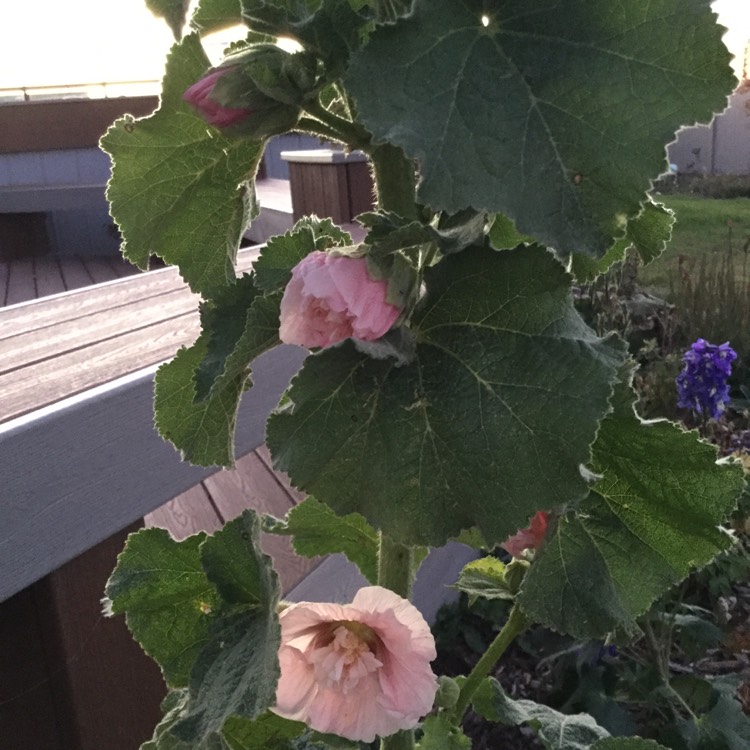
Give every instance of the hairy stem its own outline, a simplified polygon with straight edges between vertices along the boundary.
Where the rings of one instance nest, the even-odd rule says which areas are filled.
[[[413,551],[410,547],[392,541],[381,533],[380,540],[378,570],[378,584],[393,591],[403,598],[409,598],[411,585],[413,579],[414,557]]]
[[[371,137],[367,130],[360,124],[341,117],[330,111],[316,99],[305,104],[305,111],[314,118],[325,126],[326,130],[337,135],[335,139],[343,142],[352,148],[361,149],[368,149]]]
[[[388,143],[374,147],[368,151],[372,161],[379,209],[386,211],[392,211],[406,218],[418,220],[420,218],[416,200],[416,177],[414,165],[411,160],[407,158],[401,149]]]
[[[672,686],[670,681],[669,660],[669,652],[671,648],[671,641],[666,644],[666,648],[660,648],[650,621],[647,617],[644,622],[643,629],[647,642],[652,653],[652,657],[656,663],[659,675],[663,685],[667,692],[687,713],[692,719],[697,720],[697,717],[690,707],[678,692]],[[676,711],[676,718],[680,718]]]
[[[454,712],[456,719],[460,721],[478,687],[515,638],[531,624],[518,606],[514,605],[505,624],[491,644],[472,670],[461,688]]]

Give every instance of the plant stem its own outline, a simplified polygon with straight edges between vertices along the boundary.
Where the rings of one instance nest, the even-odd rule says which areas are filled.
[[[403,598],[409,598],[414,566],[414,554],[412,548],[393,541],[384,536],[381,531],[379,543],[378,568],[378,584],[393,591]],[[402,731],[390,736],[381,739],[381,750],[411,750],[415,744],[413,731]]]
[[[461,688],[454,712],[456,719],[460,721],[478,687],[515,638],[531,624],[516,603],[512,609],[505,624],[483,655],[474,667]]]
[[[392,541],[380,532],[380,540],[378,570],[378,584],[389,589],[404,598],[409,598],[413,572],[414,557],[413,551],[410,547]]]
[[[392,211],[406,218],[418,220],[419,216],[415,192],[416,182],[415,169],[411,160],[407,158],[400,148],[387,143],[371,148],[368,152],[372,161],[379,208],[385,211]]]
[[[646,636],[646,639],[652,652],[652,656],[657,666],[658,672],[664,687],[668,693],[687,713],[693,720],[697,721],[697,717],[690,707],[682,697],[672,686],[670,682],[670,676],[668,663],[669,659],[669,651],[671,648],[671,643],[667,645],[666,654],[664,649],[660,648],[652,626],[650,620],[646,618],[644,621],[643,631]],[[671,707],[677,718],[680,718],[678,713]]]
[[[313,100],[305,104],[305,111],[325,126],[328,131],[336,134],[336,140],[342,141],[352,148],[365,149],[369,147],[371,136],[363,126],[339,116],[330,111],[317,100]]]
[[[329,140],[341,142],[344,141],[339,133],[318,120],[313,118],[305,117],[301,117],[294,129]]]

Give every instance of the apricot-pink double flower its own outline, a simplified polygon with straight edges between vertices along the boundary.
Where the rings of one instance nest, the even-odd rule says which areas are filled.
[[[285,290],[280,307],[280,338],[284,343],[297,344],[309,348],[326,347],[350,338],[368,341],[379,339],[393,326],[402,311],[387,301],[388,284],[385,280],[375,279],[370,276],[365,258],[337,255],[315,250],[302,259],[292,271],[292,276]]]
[[[373,586],[360,589],[350,605],[302,602],[289,607],[280,614],[282,643],[279,653],[281,672],[276,694],[277,704],[272,710],[283,717],[304,722],[314,730],[338,735],[354,741],[372,742],[377,736],[387,736],[403,729],[412,729],[432,707],[438,683],[429,663],[436,657],[434,640],[429,627],[419,612],[411,603],[385,588]]]

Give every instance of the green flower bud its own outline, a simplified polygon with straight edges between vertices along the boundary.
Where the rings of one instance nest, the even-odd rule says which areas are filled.
[[[460,689],[456,681],[452,678],[442,674],[438,679],[438,689],[435,698],[435,705],[441,708],[450,709],[454,708],[459,697]]]

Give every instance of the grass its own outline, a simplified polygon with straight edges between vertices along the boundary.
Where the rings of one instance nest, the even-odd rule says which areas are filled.
[[[743,246],[750,238],[750,198],[710,199],[684,195],[659,195],[654,198],[674,211],[677,219],[670,244],[660,258],[638,272],[640,283],[661,296],[669,296],[670,283],[679,273],[680,262],[685,267],[693,267],[706,255],[712,253],[727,253],[732,248],[732,259],[737,279],[742,276],[747,250],[743,251]]]

